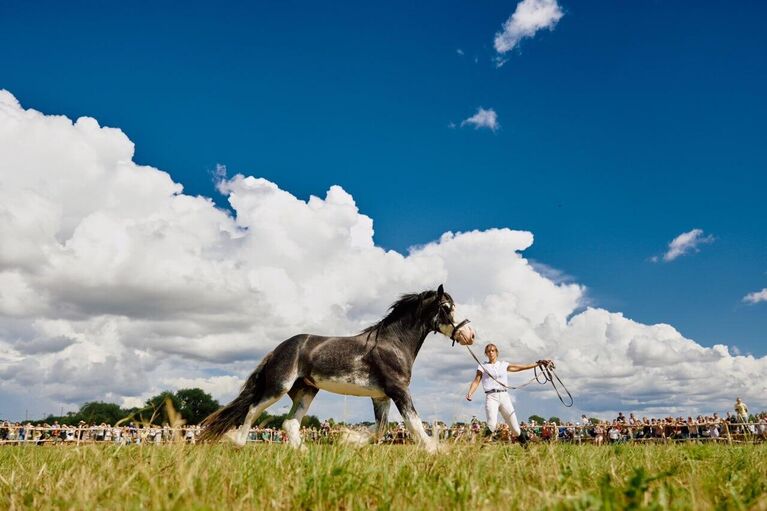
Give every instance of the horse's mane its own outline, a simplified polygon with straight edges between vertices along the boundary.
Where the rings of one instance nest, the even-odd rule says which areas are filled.
[[[404,319],[407,323],[412,324],[422,319],[426,303],[430,299],[435,297],[438,292],[431,290],[418,293],[414,293],[402,295],[399,300],[390,305],[388,314],[381,320],[369,326],[362,331],[360,335],[370,335],[375,333],[376,337],[381,330]],[[449,295],[445,293],[446,298],[451,299]]]

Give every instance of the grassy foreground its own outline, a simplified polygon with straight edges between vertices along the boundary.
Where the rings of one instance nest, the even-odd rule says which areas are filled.
[[[767,509],[767,445],[664,445],[595,447],[588,445],[534,445],[527,449],[514,445],[446,445],[444,452],[433,456],[411,446],[369,446],[358,449],[344,446],[310,445],[307,452],[297,453],[284,446],[260,444],[237,450],[227,445],[99,446],[0,447],[0,509],[176,509],[180,510],[199,509],[455,509]]]

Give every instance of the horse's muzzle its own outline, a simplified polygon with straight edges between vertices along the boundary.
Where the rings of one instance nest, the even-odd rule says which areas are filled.
[[[475,338],[475,332],[470,325],[466,324],[459,328],[457,332],[454,337],[461,345],[473,345]]]

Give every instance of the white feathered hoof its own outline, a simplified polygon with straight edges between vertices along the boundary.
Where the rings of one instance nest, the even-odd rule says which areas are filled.
[[[369,444],[373,436],[370,432],[347,429],[341,431],[339,438],[340,442],[349,445],[359,447]]]
[[[300,434],[300,425],[298,419],[290,419],[284,421],[282,427],[287,433],[288,437],[288,441],[290,446],[296,449],[300,449],[302,445],[302,442]]]
[[[237,448],[241,448],[245,446],[247,439],[248,438],[242,439],[240,434],[239,429],[233,429],[224,434],[224,438],[229,441]]]
[[[432,454],[436,454],[440,451],[442,446],[437,440],[432,438],[428,438],[422,442],[422,446],[428,453]]]

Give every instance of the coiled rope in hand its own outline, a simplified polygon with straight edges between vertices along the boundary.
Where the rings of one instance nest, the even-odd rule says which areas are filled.
[[[466,347],[473,358],[487,375],[497,383],[508,390],[518,390],[534,382],[544,385],[550,381],[561,403],[566,407],[572,407],[574,403],[573,397],[562,381],[556,373],[553,362],[547,363],[541,360],[537,361],[537,365],[534,369],[534,377],[521,385],[515,387],[507,385],[501,382],[485,369],[484,364],[479,360],[471,349],[467,344]],[[558,387],[564,391],[569,401],[569,404],[565,401]]]

